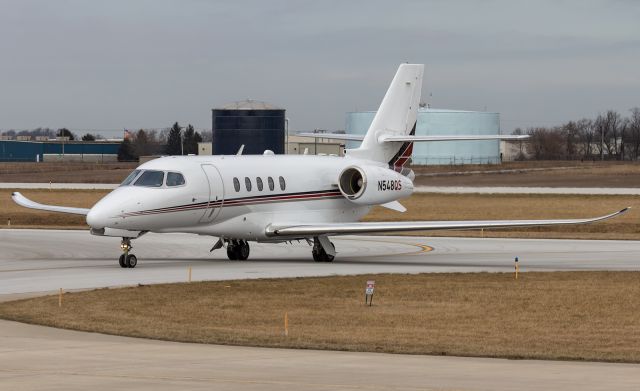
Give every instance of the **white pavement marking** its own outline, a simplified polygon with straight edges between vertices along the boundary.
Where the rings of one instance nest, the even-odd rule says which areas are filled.
[[[640,195],[640,188],[579,188],[557,187],[486,187],[454,186],[416,186],[413,193],[438,193],[461,194],[558,194],[597,195]]]

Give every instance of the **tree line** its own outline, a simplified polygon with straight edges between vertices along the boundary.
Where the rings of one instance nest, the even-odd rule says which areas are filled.
[[[202,134],[196,131],[194,127],[190,124],[183,128],[176,121],[171,128],[160,131],[141,129],[135,132],[125,131],[125,136],[118,150],[118,161],[132,161],[137,160],[141,156],[160,155],[186,155],[198,153],[198,142],[210,141],[211,135],[204,132],[204,139]],[[210,140],[204,140],[205,137]]]
[[[534,127],[526,130],[516,129],[512,134],[527,134],[531,137],[526,141],[527,151],[531,159],[544,160],[638,160],[640,156],[640,108],[636,107],[630,110],[630,114],[627,118],[612,109],[594,119],[583,119],[576,121],[571,121],[563,125],[552,127]]]

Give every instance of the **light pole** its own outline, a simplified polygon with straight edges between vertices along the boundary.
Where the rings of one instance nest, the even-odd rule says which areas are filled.
[[[289,126],[289,118],[287,117],[285,117],[285,141],[284,154],[288,154],[288,144]]]

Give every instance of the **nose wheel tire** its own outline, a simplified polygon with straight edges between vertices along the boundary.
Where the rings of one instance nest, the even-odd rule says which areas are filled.
[[[119,263],[120,267],[125,268],[135,268],[137,264],[137,258],[135,255],[131,254],[122,254],[119,258]]]
[[[125,257],[126,263],[128,268],[135,268],[137,264],[137,258],[135,255],[131,254],[130,254]]]

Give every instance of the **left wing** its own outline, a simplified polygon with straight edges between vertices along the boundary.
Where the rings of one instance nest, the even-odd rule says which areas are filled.
[[[27,198],[18,192],[12,192],[12,198],[17,204],[27,208],[49,211],[73,214],[83,215],[87,215],[90,209],[82,208],[61,206],[41,204],[33,201]]]
[[[373,233],[409,231],[444,230],[455,230],[489,228],[526,227],[537,226],[583,224],[606,220],[626,213],[631,208],[627,207],[617,212],[603,216],[591,218],[577,219],[539,220],[508,220],[464,221],[427,221],[385,222],[366,222],[319,224],[306,224],[286,225],[270,224],[266,229],[266,235],[274,237],[280,236],[295,237],[309,237],[323,235],[367,234]]]

